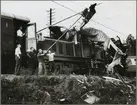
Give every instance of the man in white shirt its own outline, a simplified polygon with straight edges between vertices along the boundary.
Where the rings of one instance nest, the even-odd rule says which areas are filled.
[[[38,36],[38,41],[42,41],[42,33],[39,33]]]
[[[55,53],[51,53],[51,51],[49,50],[47,55],[49,58],[50,71],[50,72],[54,72],[56,74],[55,66],[54,57]]]
[[[21,53],[22,55],[21,50],[21,46],[22,45],[18,44],[16,49],[15,50],[15,58],[16,62],[15,69],[15,75],[19,75],[21,67]]]
[[[44,73],[46,77],[47,73],[45,62],[44,56],[46,52],[44,53],[42,49],[39,49],[39,51],[37,55],[38,61],[39,62],[38,65],[38,75],[42,75]]]
[[[17,29],[17,43],[22,45],[23,41],[23,36],[24,38],[25,33],[22,32],[22,27],[20,27],[18,31]]]

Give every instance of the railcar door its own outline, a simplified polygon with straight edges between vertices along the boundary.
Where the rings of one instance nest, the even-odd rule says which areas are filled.
[[[27,27],[26,34],[27,34],[26,45],[26,50],[27,50],[31,47],[35,48],[37,51],[37,43],[36,30],[36,23],[29,23]]]

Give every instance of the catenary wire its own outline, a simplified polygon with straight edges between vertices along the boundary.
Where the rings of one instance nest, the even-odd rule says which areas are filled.
[[[77,13],[73,15],[59,21],[55,23],[44,28],[39,30],[39,31],[36,32],[39,33],[39,32],[44,30],[51,26],[55,25],[62,22],[75,16],[81,13],[80,11],[79,13]]]
[[[118,33],[125,36],[125,35],[128,36],[125,34],[123,34],[123,33],[109,27],[105,25],[103,25],[103,24],[92,19],[90,20],[96,23],[105,27],[106,28],[110,29],[110,30]],[[70,10],[71,11],[76,13],[77,12],[73,10],[68,7],[65,6],[52,0],[51,1],[65,8]],[[100,4],[96,4],[99,5],[103,3],[98,3]],[[81,15],[81,14],[80,13],[80,15]],[[89,24],[90,24],[90,23],[89,22]]]
[[[92,21],[104,27],[109,29],[122,35],[127,35],[123,33],[111,28],[99,22],[95,21],[92,19],[91,18]]]

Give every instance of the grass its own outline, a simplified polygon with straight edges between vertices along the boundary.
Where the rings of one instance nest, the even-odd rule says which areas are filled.
[[[83,104],[85,103],[81,98],[82,95],[89,91],[95,90],[94,95],[95,95],[100,98],[99,104],[124,104],[128,103],[131,104],[135,104],[135,91],[136,91],[133,87],[132,89],[134,93],[129,93],[130,91],[131,90],[121,83],[120,84],[116,81],[113,83],[109,81],[104,81],[106,80],[101,77],[97,76],[91,76],[73,75],[67,76],[69,75],[49,76],[19,76],[7,75],[3,75],[1,79],[1,92],[2,98],[1,100],[2,104],[42,104],[40,105],[49,104]],[[134,85],[135,87],[135,82],[132,82],[134,83],[128,85]],[[63,99],[66,101],[61,101],[59,100]],[[130,99],[129,101],[129,97],[130,95]]]

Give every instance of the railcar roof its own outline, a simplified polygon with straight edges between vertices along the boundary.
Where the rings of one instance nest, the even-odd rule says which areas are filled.
[[[1,16],[9,17],[14,19],[21,20],[28,22],[30,22],[30,19],[28,17],[20,16],[14,14],[3,12],[1,12]]]

